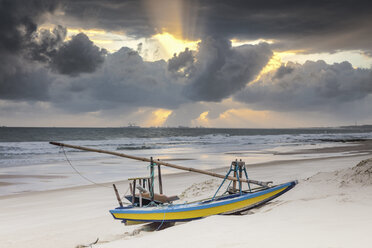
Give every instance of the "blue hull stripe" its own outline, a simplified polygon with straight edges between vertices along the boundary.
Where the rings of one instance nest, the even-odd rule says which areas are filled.
[[[227,205],[233,203],[260,196],[283,188],[293,186],[297,183],[295,182],[289,182],[269,189],[254,193],[250,194],[250,193],[242,195],[233,195],[224,199],[215,201],[205,202],[201,202],[186,204],[168,205],[164,207],[141,207],[143,208],[135,207],[131,207],[133,206],[121,208],[120,207],[110,211],[111,214],[118,213],[144,214],[149,213],[162,213],[167,212],[165,213],[177,212],[190,211],[209,208],[215,207],[223,205]]]

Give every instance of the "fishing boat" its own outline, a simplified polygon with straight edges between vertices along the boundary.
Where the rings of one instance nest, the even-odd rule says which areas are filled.
[[[54,142],[49,143],[55,145],[62,147],[66,147],[95,152],[104,153],[146,162],[150,162],[150,177],[146,177],[130,178],[130,194],[124,197],[131,203],[124,206],[115,184],[113,186],[119,205],[116,209],[109,210],[113,217],[128,225],[137,224],[146,222],[155,223],[172,223],[189,221],[207,217],[213,215],[223,215],[240,214],[248,210],[262,205],[278,197],[291,189],[297,184],[296,180],[277,185],[272,185],[272,181],[266,182],[249,179],[246,167],[245,162],[236,160],[232,162],[226,175],[221,175],[213,172],[192,168],[185,167],[169,163],[163,161],[134,156],[121,153],[102,150]],[[180,199],[176,196],[167,196],[163,194],[161,171],[161,165],[187,171],[204,174],[223,179],[215,194],[211,198],[195,202],[174,204],[174,201]],[[155,170],[156,166],[158,170],[158,175],[159,193],[154,193]],[[226,189],[218,196],[225,183],[228,183]],[[255,189],[250,185],[256,185]]]
[[[219,214],[236,214],[261,205],[277,197],[291,189],[296,185],[296,181],[286,183],[254,192],[247,192],[229,195],[192,203],[180,204],[173,204],[150,206],[145,207],[131,206],[119,207],[110,211],[114,218],[121,220],[128,224],[148,222],[180,222],[189,221]]]

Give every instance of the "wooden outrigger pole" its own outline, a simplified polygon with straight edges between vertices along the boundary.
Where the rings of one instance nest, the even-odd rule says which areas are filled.
[[[112,155],[131,159],[136,160],[153,163],[158,165],[162,165],[173,168],[191,172],[194,172],[211,176],[224,179],[235,181],[245,182],[254,184],[259,185],[264,187],[268,187],[271,182],[265,182],[248,179],[229,176],[228,177],[212,172],[198,169],[194,168],[186,167],[181,166],[159,160],[154,160],[142,157],[134,156],[121,153],[108,151],[99,149],[95,149],[86,147],[72,145],[56,142],[49,142],[50,144],[62,147],[66,147],[71,148],[87,151],[95,152],[99,153],[103,153]]]

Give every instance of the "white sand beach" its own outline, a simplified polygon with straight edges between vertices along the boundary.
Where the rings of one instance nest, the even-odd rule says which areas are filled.
[[[321,156],[317,158],[273,162],[249,165],[247,169],[251,178],[259,180],[272,180],[276,184],[296,179],[300,182],[295,188],[264,206],[250,211],[248,215],[236,216],[213,216],[199,220],[181,224],[159,231],[148,231],[148,225],[126,226],[113,218],[108,211],[118,205],[110,183],[103,187],[94,185],[39,192],[32,192],[0,197],[0,246],[10,248],[49,248],[84,247],[99,238],[99,242],[91,247],[113,248],[122,247],[167,247],[339,247],[370,247],[372,242],[371,232],[372,228],[372,160],[365,161],[355,168],[360,161],[371,158],[370,141],[366,145],[349,149],[351,153],[358,149],[364,153],[351,156]],[[193,173],[179,173],[164,176],[165,193],[169,195],[177,194],[182,196],[181,202],[212,195],[221,180]],[[116,182],[121,194],[124,194],[128,187],[127,181]],[[226,170],[218,169],[221,173]],[[337,151],[341,148],[333,148]]]
[[[0,248],[342,248],[372,248],[372,1],[274,1],[148,0],[0,0]]]

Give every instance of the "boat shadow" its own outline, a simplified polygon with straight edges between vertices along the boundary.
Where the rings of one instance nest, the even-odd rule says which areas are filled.
[[[132,231],[123,233],[125,234],[123,235],[127,237],[134,236],[136,236],[144,232],[148,233],[149,232],[160,231],[176,225],[183,224],[185,223],[163,222],[165,223],[158,222],[154,222],[152,223],[144,224],[140,226],[139,226]]]

